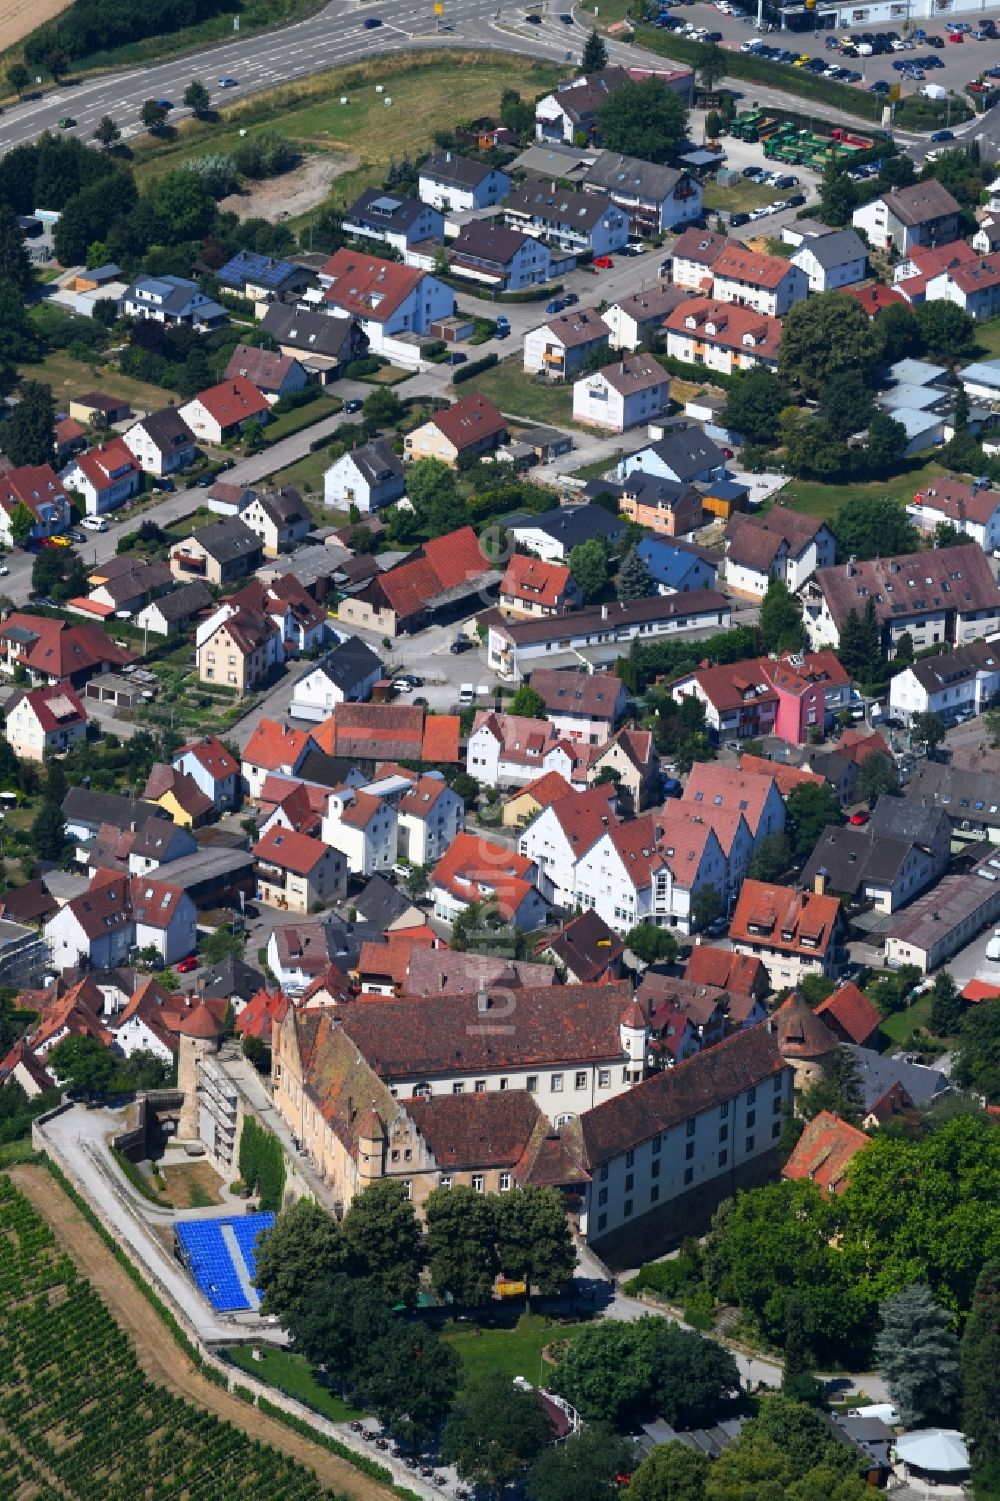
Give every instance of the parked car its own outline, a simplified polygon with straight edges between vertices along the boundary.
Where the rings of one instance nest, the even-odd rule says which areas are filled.
[[[739,211],[730,215],[729,222],[730,227],[739,227],[746,224],[750,221],[750,213]]]
[[[560,298],[556,298],[549,301],[546,307],[546,313],[552,315],[562,311],[565,306],[564,300]]]
[[[954,139],[954,133],[946,128],[932,133],[930,140],[935,143],[951,141]]]
[[[199,966],[199,962],[197,958],[192,955],[179,961],[176,967],[177,972],[186,974],[196,970]]]
[[[467,362],[468,356],[465,352],[455,351],[448,355],[447,359],[447,363],[454,366]]]
[[[613,268],[614,262],[611,256],[602,255],[594,258],[593,264],[595,268],[600,270]]]
[[[451,654],[461,654],[470,649],[473,644],[467,637],[458,637],[451,642],[449,650]]]
[[[68,115],[61,117],[58,121],[58,125],[60,129],[68,129],[76,126],[77,122],[74,117]]]
[[[345,413],[350,414],[354,414],[363,410],[363,400],[356,398],[352,398],[344,402],[344,409]]]
[[[871,816],[869,812],[862,810],[851,815],[849,821],[851,825],[858,827],[862,827],[869,822]]]
[[[563,307],[567,307],[575,305],[580,301],[577,293],[571,291],[564,294],[562,298]]]

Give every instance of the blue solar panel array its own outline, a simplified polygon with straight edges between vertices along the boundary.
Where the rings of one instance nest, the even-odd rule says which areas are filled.
[[[259,1233],[273,1226],[275,1217],[272,1212],[214,1219],[180,1222],[175,1225],[176,1236],[185,1262],[197,1285],[217,1311],[224,1312],[247,1310],[255,1306],[248,1298],[222,1232],[223,1225],[231,1226],[240,1251],[246,1277],[252,1281],[256,1271],[254,1246]]]

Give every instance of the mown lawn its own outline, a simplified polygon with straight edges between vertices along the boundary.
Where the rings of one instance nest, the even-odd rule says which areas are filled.
[[[948,472],[934,457],[922,460],[914,460],[900,473],[885,479],[853,484],[811,482],[793,479],[773,497],[772,504],[779,501],[790,509],[808,514],[829,522],[834,521],[842,506],[852,499],[889,496],[903,503],[910,501],[914,493],[933,478]]]
[[[517,1375],[537,1385],[539,1381],[543,1348],[560,1339],[574,1338],[586,1325],[561,1326],[539,1316],[523,1316],[513,1329],[492,1329],[474,1325],[453,1324],[446,1327],[442,1336],[458,1352],[466,1379],[498,1371],[512,1379]]]
[[[277,129],[304,149],[356,154],[360,167],[335,182],[331,200],[338,202],[357,195],[365,181],[381,180],[388,162],[414,156],[432,147],[434,132],[467,119],[498,113],[502,91],[515,87],[528,99],[551,89],[561,74],[559,68],[504,56],[484,58],[481,54],[453,54],[395,62],[385,61],[323,73],[301,83],[272,90],[247,103],[225,108],[219,124],[184,122],[173,142],[137,141],[133,166],[140,183],[201,154],[234,151],[244,127],[251,136],[263,129]],[[376,82],[385,92],[375,93]]]
[[[519,354],[478,375],[465,385],[456,388],[456,395],[461,396],[476,391],[491,400],[504,414],[527,418],[536,423],[561,426],[572,425],[573,392],[572,383],[552,384],[538,380],[523,370]]]
[[[726,187],[711,181],[705,183],[703,190],[703,206],[706,212],[715,212],[722,210],[729,212],[748,212],[766,205],[773,201],[790,196],[792,190],[778,193],[774,188],[741,178],[738,183]],[[766,220],[760,220],[761,232],[765,233]]]
[[[276,416],[273,415],[264,428],[265,440],[269,446],[342,410],[343,402],[339,399],[324,392],[312,401],[302,406]]]
[[[362,1413],[318,1383],[309,1364],[303,1356],[262,1346],[262,1360],[254,1360],[250,1346],[233,1346],[226,1352],[233,1363],[290,1396],[300,1400],[333,1421],[342,1422],[361,1417]]]
[[[926,992],[904,1010],[895,1013],[883,1019],[880,1029],[894,1046],[901,1046],[916,1028],[928,1026],[932,1002],[931,992]]]

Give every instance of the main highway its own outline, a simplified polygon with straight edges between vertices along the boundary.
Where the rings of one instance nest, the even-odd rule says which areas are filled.
[[[543,16],[538,26],[526,22],[526,5],[494,0],[445,0],[440,26],[433,12],[433,0],[332,0],[324,8],[301,22],[266,32],[235,36],[228,42],[152,66],[90,76],[75,85],[47,89],[40,98],[11,105],[0,118],[0,152],[34,139],[45,130],[58,131],[58,120],[68,115],[76,119],[75,134],[89,142],[99,120],[107,114],[116,121],[125,140],[143,133],[138,114],[145,99],[169,99],[175,105],[170,118],[175,123],[189,114],[181,104],[185,86],[196,77],[208,87],[213,107],[223,108],[280,85],[294,83],[316,72],[419,49],[487,50],[520,54],[564,65],[570,73],[578,63],[591,19],[573,8],[573,0],[549,0],[531,6]],[[611,62],[668,70],[670,60],[623,42],[608,42]],[[737,92],[751,90],[754,100],[765,106],[793,105],[796,101],[771,87],[734,83]],[[838,111],[814,105],[809,112],[837,120]],[[236,87],[220,88],[220,78],[237,79]],[[381,26],[366,30],[364,20],[378,18]],[[568,25],[559,16],[573,13]]]

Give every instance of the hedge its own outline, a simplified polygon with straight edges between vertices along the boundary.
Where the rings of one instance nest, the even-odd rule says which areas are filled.
[[[506,303],[530,302],[546,300],[559,294],[563,289],[563,283],[548,283],[540,287],[529,288],[518,291],[498,291],[446,273],[437,272],[437,279],[458,291],[485,301]]]
[[[751,54],[726,50],[727,76],[772,87],[781,92],[828,105],[847,114],[853,114],[869,121],[880,122],[884,105],[882,98],[859,91],[854,87],[755,57]],[[678,61],[692,65],[696,62],[701,45],[668,30],[644,25],[640,27],[642,44],[651,50]]]
[[[283,1147],[277,1137],[259,1125],[253,1117],[247,1116],[244,1121],[239,1147],[239,1169],[242,1180],[252,1191],[259,1191],[261,1210],[277,1213],[281,1209],[285,1179],[285,1167]]]
[[[499,355],[493,352],[480,359],[467,364],[455,370],[452,379],[455,385],[471,379],[491,368],[499,363]]]
[[[684,361],[674,356],[657,352],[654,357],[667,373],[688,381],[696,381],[700,384],[708,386],[716,386],[724,390],[730,390],[735,379],[733,375],[715,371],[704,366]]]

